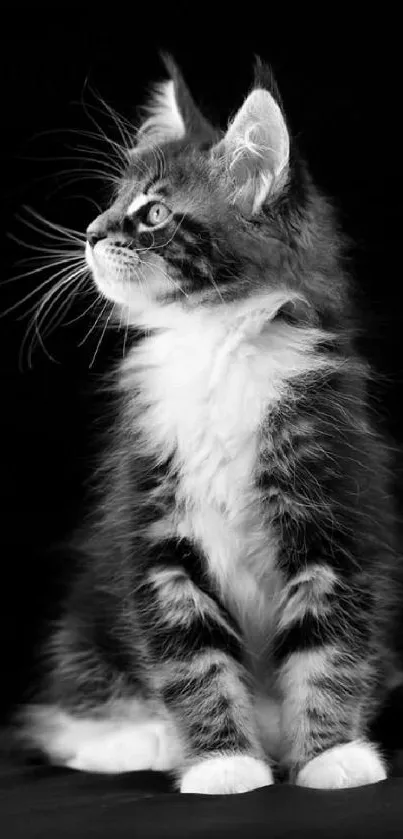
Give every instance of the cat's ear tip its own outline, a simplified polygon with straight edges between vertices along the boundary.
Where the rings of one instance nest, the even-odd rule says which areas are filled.
[[[160,48],[158,52],[159,57],[161,62],[168,74],[171,79],[175,80],[179,72],[179,69],[174,57],[169,50],[164,48]]]
[[[262,88],[269,92],[282,111],[284,111],[281,94],[280,93],[274,72],[270,63],[263,59],[259,56],[255,54],[254,75],[254,88]]]
[[[254,53],[254,67],[255,71],[258,70],[260,70],[263,66],[264,63],[260,55],[256,53]]]

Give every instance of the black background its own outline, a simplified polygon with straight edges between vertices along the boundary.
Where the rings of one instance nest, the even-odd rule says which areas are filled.
[[[335,198],[344,227],[354,240],[353,262],[365,327],[360,346],[378,370],[379,381],[373,392],[383,424],[396,440],[395,471],[399,478],[403,427],[399,412],[403,383],[401,332],[403,326],[400,257],[400,102],[398,22],[378,9],[378,17],[354,24],[350,16],[327,6],[311,20],[296,20],[291,8],[280,14],[265,6],[199,7],[187,13],[178,3],[166,9],[162,18],[160,6],[149,3],[149,9],[110,3],[104,7],[67,5],[5,8],[3,15],[2,75],[4,232],[39,248],[50,241],[42,234],[32,232],[18,217],[29,218],[22,205],[28,205],[55,222],[83,231],[105,200],[103,180],[85,179],[85,167],[76,148],[82,141],[71,130],[94,131],[93,117],[115,141],[120,138],[93,90],[129,120],[146,97],[147,84],[163,77],[157,49],[172,51],[204,113],[224,125],[250,87],[255,52],[273,65],[293,130],[320,186]],[[90,366],[101,333],[98,326],[80,346],[93,321],[91,312],[76,322],[58,327],[45,341],[52,362],[38,345],[29,368],[26,352],[20,365],[20,349],[29,321],[20,319],[29,303],[0,319],[1,429],[0,627],[2,687],[0,702],[3,711],[20,698],[45,616],[51,615],[67,565],[64,553],[52,550],[79,522],[100,433],[104,402],[98,391],[109,362],[122,352],[122,334],[107,330],[94,364]],[[38,285],[41,274],[9,281],[27,268],[18,261],[36,253],[6,237],[1,252],[5,256],[0,287],[0,308],[4,312]],[[67,321],[84,311],[84,300],[78,292]],[[69,178],[58,173],[82,168],[77,183],[65,185]],[[101,140],[93,142],[103,153],[109,149]]]

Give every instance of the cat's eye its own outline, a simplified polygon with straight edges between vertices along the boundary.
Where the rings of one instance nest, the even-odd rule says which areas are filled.
[[[163,203],[159,202],[154,202],[147,207],[142,220],[144,224],[153,227],[157,226],[161,224],[167,220],[171,214],[171,211]]]

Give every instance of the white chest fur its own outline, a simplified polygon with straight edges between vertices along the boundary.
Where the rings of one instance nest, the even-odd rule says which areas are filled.
[[[255,480],[255,472],[261,424],[264,417],[281,398],[291,378],[320,364],[318,357],[312,352],[317,333],[302,331],[282,323],[271,323],[266,299],[261,305],[223,306],[220,312],[173,313],[170,323],[150,336],[129,357],[125,365],[127,382],[133,376],[144,406],[139,419],[146,446],[154,453],[168,455],[175,452],[180,475],[177,512],[174,525],[176,533],[196,541],[204,551],[211,571],[225,597],[245,620],[252,600],[256,617],[267,607],[267,597],[275,586],[272,567],[277,545],[264,524]]]

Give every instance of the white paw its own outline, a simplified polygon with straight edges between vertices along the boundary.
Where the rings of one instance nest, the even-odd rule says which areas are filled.
[[[217,794],[228,794],[241,793],[272,784],[273,776],[270,768],[262,761],[246,755],[227,755],[207,758],[189,769],[182,778],[180,789],[181,793]]]
[[[298,774],[296,783],[302,786],[321,789],[338,789],[348,787],[356,787],[377,782],[386,779],[387,775],[384,764],[377,752],[376,747],[366,741],[354,741],[327,750],[310,761]]]
[[[30,740],[47,753],[53,763],[83,771],[107,773],[117,773],[148,770],[161,771],[169,771],[183,763],[182,745],[174,727],[165,720],[153,718],[139,722],[134,722],[126,718],[78,718],[56,708],[42,708],[32,710],[30,715],[31,727]]]
[[[70,768],[82,771],[106,773],[120,773],[134,771],[143,771],[157,768],[159,753],[159,737],[155,727],[150,725],[129,727],[102,734],[98,737],[82,741],[73,757],[66,760],[63,764]]]

